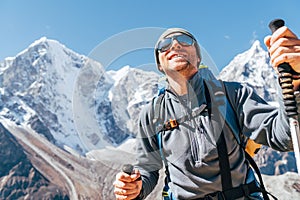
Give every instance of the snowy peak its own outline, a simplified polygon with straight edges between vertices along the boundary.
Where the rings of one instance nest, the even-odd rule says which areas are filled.
[[[74,73],[76,74],[79,68],[80,68],[84,65],[87,58],[79,55],[58,42],[54,40],[48,40],[47,38],[43,37],[32,44],[26,49],[13,58],[10,58],[9,62],[1,63],[1,75],[3,79],[1,86],[6,88],[12,93],[21,95],[20,94],[29,90],[39,96],[38,93],[49,92],[49,91],[61,93],[69,92],[66,89],[65,84],[56,80],[63,80],[67,82],[74,78]],[[52,90],[41,90],[45,87],[51,87]]]
[[[259,40],[255,40],[257,41],[254,41],[250,49],[249,48],[249,52],[252,52],[254,54],[265,51],[262,49],[264,48],[262,48]]]
[[[76,135],[73,122],[73,108],[72,101],[74,88],[77,76],[81,69],[86,63],[88,58],[74,52],[58,42],[54,40],[50,40],[44,37],[33,43],[27,48],[16,56],[8,61],[1,63],[0,84],[2,93],[1,100],[3,104],[3,108],[0,113],[19,124],[27,124],[32,127],[38,129],[37,132],[47,133],[47,138],[55,138],[57,145],[69,145],[78,151],[82,151],[81,141]]]
[[[133,68],[130,68],[130,66],[125,66],[119,70],[115,71],[114,70],[108,71],[108,75],[109,73],[110,75],[114,81],[115,83],[115,85],[117,85],[123,77],[127,76]]]
[[[47,37],[41,37],[41,38],[35,41],[31,44],[30,44],[28,48],[23,51],[23,52],[33,48],[33,49],[37,49],[42,48],[40,49],[48,50],[48,52],[54,53],[58,53],[55,55],[62,55],[63,52],[68,55],[71,54],[75,54],[73,55],[79,57],[83,56],[79,54],[68,48],[63,44],[56,40],[45,38]],[[40,52],[42,52],[41,50]]]
[[[39,46],[46,43],[53,43],[60,44],[60,46],[65,48],[65,47],[64,45],[59,43],[59,42],[55,40],[49,39],[48,38],[44,36],[45,37],[41,37],[40,39],[34,41],[34,42],[30,44],[28,48],[30,48],[34,47]]]
[[[277,80],[276,75],[272,67],[269,62],[269,56],[267,52],[262,48],[259,41],[255,41],[249,50],[239,54],[220,72],[219,78],[228,81],[236,81],[246,83],[254,87],[258,92],[261,96],[270,101],[275,99],[277,95],[275,89],[277,84]]]

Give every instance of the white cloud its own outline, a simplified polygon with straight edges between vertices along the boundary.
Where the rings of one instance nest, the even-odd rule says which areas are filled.
[[[227,40],[230,40],[231,39],[230,36],[226,35],[223,37]]]

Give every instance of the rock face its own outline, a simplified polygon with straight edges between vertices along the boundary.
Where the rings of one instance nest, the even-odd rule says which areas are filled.
[[[138,117],[142,107],[150,101],[157,91],[160,77],[154,72],[144,71],[126,66],[119,70],[106,72],[100,63],[78,54],[56,41],[45,38],[41,38],[15,57],[5,59],[0,65],[0,164],[0,199],[114,199],[112,184],[117,173],[123,164],[135,162],[134,148]],[[238,55],[221,73],[219,77],[225,80],[247,81],[248,84],[256,88],[260,95],[271,102],[278,97],[273,87],[276,83],[276,76],[268,63],[267,54],[256,41],[250,50]],[[287,173],[278,177],[277,181],[283,184],[293,174],[296,178],[295,169],[295,161],[292,153],[280,153],[264,147],[255,158],[264,174],[270,175]],[[294,179],[282,189],[293,192],[293,199],[299,194],[299,183]],[[160,181],[155,190],[147,199],[160,199],[163,181]],[[268,183],[268,187],[271,192],[279,189]],[[265,176],[265,180],[272,180],[273,176]],[[284,199],[278,194],[278,199]]]
[[[42,197],[45,199],[69,199],[69,195],[67,190],[64,191],[61,187],[50,182],[52,180],[48,180],[32,165],[30,160],[24,151],[24,149],[8,131],[0,123],[0,150],[1,155],[0,159],[1,167],[0,173],[1,181],[0,195],[0,199],[21,199],[28,195],[32,199],[39,199]]]

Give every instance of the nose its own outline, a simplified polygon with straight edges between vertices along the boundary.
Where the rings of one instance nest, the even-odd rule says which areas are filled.
[[[171,49],[170,47],[171,50],[175,49],[179,49],[182,48],[181,44],[175,39],[173,39]]]

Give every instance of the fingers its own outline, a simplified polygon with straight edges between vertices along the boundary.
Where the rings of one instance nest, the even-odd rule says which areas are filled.
[[[300,50],[298,49],[300,44],[300,40],[299,39],[291,38],[280,38],[269,47],[269,52],[272,56],[276,55],[276,56],[284,53],[288,53],[298,51]]]
[[[140,176],[140,173],[138,169],[135,169],[133,173],[130,175],[126,173],[122,172],[119,172],[116,176],[116,180],[119,180],[125,182],[132,182],[140,178],[141,174]]]
[[[287,62],[285,63],[289,63],[290,67],[291,65],[292,67],[296,72],[300,73],[300,57],[299,53],[290,53],[286,54],[283,54],[279,56],[272,60],[272,64],[273,66],[277,66],[282,63]]]
[[[270,57],[271,64],[276,68],[279,64],[286,62],[290,64],[295,71],[300,72],[300,41],[294,33],[289,29],[285,26],[283,26],[275,31],[273,34],[264,38],[264,42],[268,49]]]
[[[127,200],[136,198],[140,193],[142,186],[142,182],[140,179],[139,181],[135,181],[130,183],[126,183],[118,181],[115,181],[114,185],[115,187],[114,189],[114,193],[116,197],[116,199],[125,199]]]
[[[114,193],[116,197],[116,199],[121,200],[127,200],[136,198],[140,193],[142,186],[142,181],[140,178],[140,172],[137,170],[135,170],[133,174],[129,175],[123,172],[121,172],[116,175],[116,180],[113,185],[114,185]]]
[[[116,176],[116,180],[119,180],[125,182],[131,182],[132,181],[131,177],[132,176],[124,172],[119,172]]]
[[[272,35],[270,42],[270,45],[274,45],[272,44],[278,40],[278,39],[283,38],[294,38],[296,39],[297,37],[292,31],[285,26],[278,28]]]
[[[272,35],[269,35],[264,38],[264,42],[268,49],[270,49],[272,45],[273,46],[276,46],[272,48],[274,49],[276,47],[277,47],[280,45],[293,45],[293,43],[288,41],[291,39],[294,39],[291,41],[297,41],[297,36],[289,29],[285,26],[278,28]]]
[[[270,60],[272,64],[272,66],[276,67],[280,64],[285,62],[289,63],[296,72],[300,72],[300,40],[298,39],[292,39],[282,38],[278,40],[270,47],[269,48]]]

